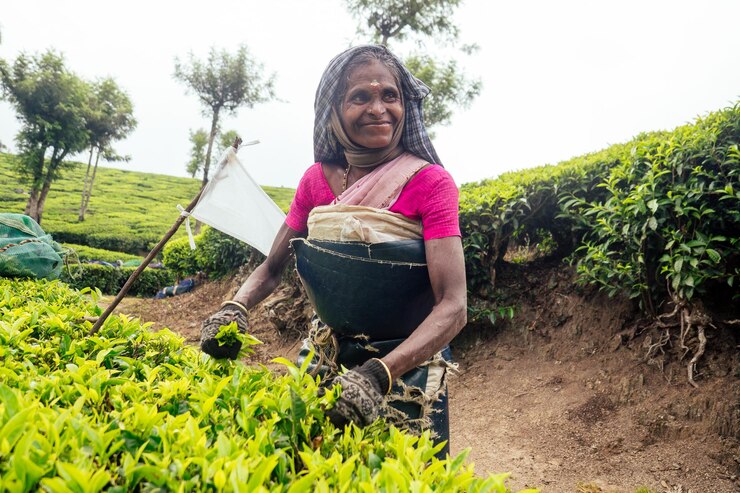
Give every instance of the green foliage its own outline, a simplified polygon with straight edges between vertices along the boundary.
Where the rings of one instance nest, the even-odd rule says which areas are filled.
[[[413,35],[420,35],[432,38],[442,38],[447,41],[455,41],[460,33],[456,25],[452,23],[452,16],[456,7],[460,4],[462,0],[429,0],[413,2],[402,0],[346,0],[348,11],[360,22],[359,32],[370,36],[373,42],[386,45],[391,38],[402,41]]]
[[[549,250],[553,255],[564,256],[572,252],[578,242],[578,218],[559,216],[558,197],[563,193],[569,192],[591,197],[599,195],[602,191],[596,187],[600,177],[610,168],[615,165],[629,148],[629,144],[613,146],[602,151],[571,159],[554,166],[549,165],[503,174],[498,178],[462,185],[460,199],[460,221],[465,251],[468,286],[473,294],[485,296],[495,282],[496,267],[502,260],[512,239],[537,238],[548,241],[541,248]]]
[[[211,125],[203,168],[203,184],[207,183],[214,141],[218,131],[221,113],[232,114],[241,106],[251,108],[256,104],[269,101],[274,98],[274,74],[266,77],[263,74],[264,67],[252,57],[246,46],[241,45],[233,56],[225,50],[218,52],[215,48],[211,48],[206,62],[196,59],[191,52],[188,63],[182,63],[176,57],[174,78],[183,83],[197,95],[203,107],[203,115],[211,118]]]
[[[70,266],[69,270],[64,270],[60,279],[74,288],[81,289],[87,287],[100,290],[103,294],[116,294],[125,281],[120,269],[109,266],[94,264],[78,264],[80,265]]]
[[[206,272],[212,278],[219,278],[237,269],[246,263],[254,256],[256,261],[264,258],[261,254],[243,242],[212,228],[206,228],[201,234],[194,237],[196,244],[196,249],[192,250],[186,237],[171,241],[163,248],[163,263],[180,278],[197,274],[199,272]]]
[[[119,268],[96,264],[77,264],[63,270],[61,280],[77,289],[90,288],[99,290],[105,294],[116,294],[136,269],[136,267],[123,267]],[[173,285],[175,281],[175,274],[166,269],[158,269],[146,268],[140,274],[129,290],[127,295],[138,296],[152,296],[163,287]]]
[[[238,326],[236,322],[232,322],[225,326],[221,326],[216,336],[219,346],[229,346],[238,343],[240,343],[239,357],[243,358],[255,353],[251,346],[254,346],[263,343],[250,334],[243,333],[238,330]]]
[[[83,221],[88,207],[101,154],[106,161],[126,161],[130,158],[117,155],[112,146],[113,142],[124,138],[138,125],[133,115],[133,105],[127,94],[121,90],[113,79],[106,78],[92,83],[89,102],[90,108],[86,123],[89,134],[89,159],[84,181],[79,216],[78,220]],[[90,174],[93,153],[96,153],[95,162],[92,174]]]
[[[164,247],[162,251],[163,264],[179,278],[183,278],[194,275],[203,270],[199,259],[197,246],[202,244],[203,233],[194,236],[196,246],[196,250],[191,250],[188,237],[183,237],[169,241]]]
[[[83,262],[90,260],[100,260],[106,262],[114,263],[119,260],[125,262],[131,260],[141,260],[142,257],[135,255],[101,249],[80,245],[67,243],[61,245],[66,251],[67,261],[72,263]]]
[[[602,151],[560,163],[502,175],[496,179],[462,186],[460,215],[470,293],[475,296],[489,297],[497,268],[512,241],[522,244],[534,238],[546,239],[546,244],[536,246],[561,257],[573,254],[581,281],[595,284],[610,294],[623,293],[638,299],[648,313],[655,314],[656,303],[666,299],[682,305],[697,295],[704,295],[709,287],[725,285],[735,290],[740,272],[740,104],[702,117],[695,124],[679,127],[673,131],[642,134],[626,144],[614,145]]]
[[[475,300],[475,302],[468,304],[467,311],[469,324],[475,324],[484,321],[489,322],[492,326],[499,320],[513,319],[516,311],[515,306],[505,306],[488,303],[481,300]]]
[[[194,178],[201,171],[205,161],[206,149],[208,142],[208,133],[203,129],[199,129],[195,131],[190,130],[190,137],[189,137],[191,144],[190,159],[186,165],[187,172]]]
[[[577,251],[578,271],[583,280],[596,284],[611,294],[624,292],[633,298],[639,298],[644,308],[653,314],[656,302],[666,296],[678,304],[690,301],[696,294],[704,294],[710,284],[725,283],[732,289],[740,272],[740,150],[740,104],[701,118],[694,124],[680,127],[670,133],[653,136],[636,144],[618,166],[613,167],[600,184],[605,195],[594,200],[572,194],[562,199],[570,217],[578,217],[586,232],[583,245]]]
[[[190,140],[191,144],[190,159],[186,166],[187,172],[194,178],[202,169],[206,160],[206,155],[209,138],[209,134],[203,129],[199,129],[195,131],[190,130]],[[215,144],[215,156],[222,156],[227,149],[232,146],[239,134],[234,130],[230,130],[226,132],[218,132]]]
[[[263,255],[254,250],[245,243],[239,240],[233,238],[213,228],[209,228],[204,232],[200,246],[197,250],[202,270],[208,273],[210,277],[220,277],[239,268],[242,265],[248,262],[252,255],[256,255],[263,259]]]
[[[478,492],[506,493],[505,474],[481,478],[474,475],[473,466],[465,464],[466,453],[440,461],[433,456],[440,449],[425,434],[418,438],[386,427],[380,421],[367,428],[334,429],[322,410],[333,405],[341,389],[335,387],[319,397],[317,381],[287,361],[285,375],[275,375],[263,366],[251,368],[240,362],[214,360],[190,347],[168,330],[152,333],[138,321],[122,315],[109,318],[97,335],[89,336],[90,323],[83,320],[102,312],[83,295],[58,282],[0,281],[0,357],[3,361],[0,383],[0,482],[7,491],[260,491],[295,493],[313,491]],[[89,292],[95,302],[100,294]]]
[[[86,121],[89,134],[90,145],[101,150],[109,148],[113,141],[124,139],[136,126],[137,122],[133,115],[133,105],[129,97],[117,84],[113,79],[108,77],[91,83],[90,112]]]
[[[234,129],[223,132],[219,131],[215,145],[215,151],[217,156],[223,155],[226,150],[233,145],[238,136],[238,132]]]
[[[50,50],[43,54],[35,57],[20,54],[11,67],[0,59],[0,80],[4,96],[16,110],[22,128],[16,138],[21,152],[16,164],[21,177],[30,184],[31,192],[28,198],[27,213],[40,224],[45,200],[51,184],[61,173],[66,156],[83,150],[88,145],[89,135],[86,123],[90,115],[90,86],[65,67],[64,57]]]
[[[425,124],[430,127],[437,125],[446,125],[450,123],[452,116],[452,106],[467,108],[480,93],[482,86],[481,80],[469,80],[459,69],[455,60],[441,62],[425,54],[414,54],[405,58],[404,62],[407,67],[414,75],[425,83],[431,90],[430,94],[424,99],[424,116]]]
[[[64,176],[58,180],[46,204],[43,229],[53,235],[55,241],[75,244],[140,255],[147,252],[158,242],[179,216],[176,205],[189,203],[200,189],[199,180],[149,173],[136,172],[100,167],[97,173],[95,196],[91,199],[86,220],[78,223],[79,201],[86,165],[74,163]],[[23,212],[28,189],[18,185],[18,175],[14,168],[17,158],[9,154],[0,154],[0,200],[6,212]],[[280,187],[263,187],[266,192],[283,210],[287,211],[295,189]],[[185,228],[180,228],[174,238],[186,235]]]
[[[345,0],[350,13],[359,23],[358,32],[369,37],[373,42],[388,46],[391,40],[402,41],[408,38],[424,39],[442,44],[456,44],[459,34],[459,29],[453,22],[452,15],[461,2],[460,0],[427,0],[411,2],[403,0]],[[480,80],[469,80],[459,68],[455,60],[442,61],[431,57],[427,54],[417,54],[404,57],[404,63],[410,71],[430,88],[431,92],[424,100],[424,122],[427,127],[450,124],[453,106],[468,107],[480,93],[482,86]],[[463,45],[460,50],[468,56],[477,48]]]

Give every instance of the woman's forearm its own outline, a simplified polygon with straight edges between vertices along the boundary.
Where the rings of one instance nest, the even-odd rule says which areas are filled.
[[[282,275],[282,270],[272,273],[266,261],[256,268],[243,284],[233,298],[233,300],[238,302],[250,309],[262,301],[276,289],[280,282]]]
[[[381,360],[388,366],[394,379],[399,377],[428,359],[447,345],[462,329],[467,321],[467,293],[465,277],[464,254],[459,236],[425,241],[425,247],[430,279],[436,302],[430,314],[408,338]]]
[[[431,313],[409,337],[390,353],[382,359],[389,369],[393,378],[397,378],[426,361],[446,346],[460,331],[467,322],[466,303],[461,301],[443,301],[434,307]]]
[[[278,232],[266,260],[256,268],[239,289],[233,300],[238,302],[250,309],[262,301],[274,291],[280,283],[283,271],[291,257],[290,240],[302,234],[291,229],[284,223]]]

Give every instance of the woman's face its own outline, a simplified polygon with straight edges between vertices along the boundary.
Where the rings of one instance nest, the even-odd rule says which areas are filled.
[[[380,61],[374,61],[356,68],[349,74],[347,91],[342,100],[340,111],[340,119],[347,136],[357,145],[369,148],[381,148],[390,145],[394,131],[404,117],[404,109],[399,88],[392,73]]]

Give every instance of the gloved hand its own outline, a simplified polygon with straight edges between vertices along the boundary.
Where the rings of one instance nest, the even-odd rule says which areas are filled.
[[[236,321],[239,333],[247,333],[248,325],[246,314],[246,309],[230,302],[231,303],[224,303],[218,311],[202,322],[200,344],[202,351],[215,358],[225,358],[236,359],[242,344],[240,340],[230,344],[220,344],[220,342],[216,337],[221,327]]]
[[[367,361],[362,365],[351,370],[335,378],[331,383],[340,385],[342,390],[340,396],[331,409],[327,410],[326,414],[335,427],[342,428],[350,422],[362,427],[369,425],[377,419],[383,397],[390,389],[390,373],[385,365],[377,357]]]

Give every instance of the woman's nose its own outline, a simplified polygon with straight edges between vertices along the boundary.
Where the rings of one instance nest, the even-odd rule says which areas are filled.
[[[374,98],[370,103],[368,108],[368,112],[373,115],[382,115],[385,111],[385,107],[382,100],[379,98]]]

